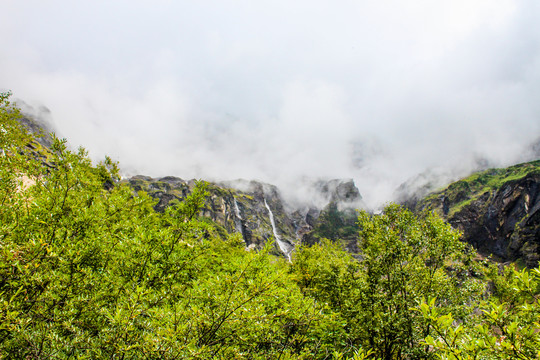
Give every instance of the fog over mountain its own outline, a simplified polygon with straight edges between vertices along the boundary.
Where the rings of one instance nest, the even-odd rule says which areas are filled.
[[[126,173],[224,180],[240,178],[257,179],[282,186],[290,196],[302,194],[298,180],[308,177],[353,178],[369,206],[374,207],[393,198],[397,186],[421,173],[436,174],[440,183],[465,174],[478,167],[506,165],[539,157],[540,121],[540,2],[531,0],[491,0],[439,2],[424,0],[398,1],[258,1],[236,0],[210,1],[95,1],[91,2],[3,0],[0,15],[0,90],[9,90],[52,121],[59,133],[76,145],[84,145],[97,160],[107,153],[120,162]]]

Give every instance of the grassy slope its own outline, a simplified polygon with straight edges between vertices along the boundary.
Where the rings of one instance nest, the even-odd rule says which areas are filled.
[[[431,203],[443,194],[447,197],[451,205],[448,217],[458,212],[466,206],[487,192],[491,192],[500,188],[510,181],[517,180],[533,173],[540,173],[540,160],[515,165],[510,167],[497,169],[490,169],[476,173],[466,178],[451,184],[446,188],[429,195],[422,203]]]

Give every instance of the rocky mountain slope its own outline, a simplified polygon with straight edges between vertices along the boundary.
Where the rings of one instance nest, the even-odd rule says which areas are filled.
[[[540,160],[501,169],[491,169],[477,173],[465,179],[452,183],[447,187],[428,196],[419,202],[410,204],[414,210],[419,211],[430,207],[439,213],[456,228],[460,229],[464,235],[463,239],[473,245],[482,254],[487,256],[491,255],[495,260],[503,261],[523,261],[525,266],[532,267],[538,266],[540,258]]]
[[[320,180],[310,183],[312,194],[323,201],[324,206],[306,205],[294,205],[286,202],[276,186],[256,181],[237,180],[237,181],[207,184],[209,195],[201,215],[209,219],[222,231],[229,233],[237,233],[241,235],[248,249],[260,249],[271,239],[275,240],[274,253],[289,257],[295,246],[300,243],[314,243],[322,237],[340,240],[353,252],[356,248],[356,215],[354,209],[362,206],[360,193],[352,180]],[[146,176],[138,175],[122,181],[128,182],[135,191],[144,191],[157,200],[155,207],[156,211],[164,211],[166,207],[179,202],[191,192],[195,185],[195,180],[186,181],[180,178],[171,176],[156,179]]]
[[[238,233],[244,241],[248,249],[261,249],[271,239],[275,240],[274,254],[289,257],[297,244],[302,243],[313,244],[323,237],[342,242],[350,251],[357,252],[356,241],[358,232],[355,209],[364,207],[360,193],[352,180],[335,179],[333,180],[305,180],[299,185],[305,193],[310,193],[315,201],[305,203],[287,202],[281,192],[276,186],[256,181],[239,180],[215,183],[208,183],[209,196],[200,215],[207,219],[223,233]],[[155,210],[164,211],[166,207],[178,203],[191,193],[195,185],[195,180],[186,180],[172,176],[157,178],[141,175],[137,175],[123,180],[131,185],[135,192],[144,191],[156,200]],[[27,145],[28,149],[35,158],[40,158],[45,165],[52,167],[47,161],[46,154],[52,143],[52,138],[49,134],[53,129],[49,121],[50,114],[47,108],[35,109],[21,101],[17,101],[22,107],[22,116],[19,120],[31,133],[38,136],[35,141]]]
[[[419,175],[396,191],[399,202],[418,212],[428,208],[433,208],[455,227],[464,233],[464,240],[476,247],[480,253],[500,261],[522,261],[529,267],[537,266],[540,256],[540,160],[501,169],[489,169],[453,183],[441,190],[432,192],[434,186],[440,186],[447,176],[431,172]],[[355,209],[363,207],[362,198],[353,180],[314,180],[302,186],[319,201],[300,205],[286,202],[278,187],[260,182],[242,180],[209,184],[208,190],[210,194],[201,215],[213,223],[220,231],[239,234],[248,248],[260,249],[271,239],[275,240],[274,254],[288,257],[298,243],[313,244],[324,238],[339,241],[351,252],[358,252],[356,244],[358,229]],[[162,212],[166,207],[184,199],[193,189],[196,181],[170,176],[156,179],[146,176],[138,175],[125,180],[137,191],[144,191],[157,200],[155,209]],[[28,107],[20,121],[34,134],[50,132],[50,126],[43,118],[44,109],[32,110]],[[45,150],[51,145],[51,137],[46,135],[27,146],[34,157],[39,157],[47,166],[52,167],[47,161]],[[531,149],[532,154],[540,156],[540,140]]]

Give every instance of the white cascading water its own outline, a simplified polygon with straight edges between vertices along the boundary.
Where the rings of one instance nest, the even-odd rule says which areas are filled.
[[[235,198],[234,197],[234,201],[235,213],[236,217],[240,220],[242,220],[241,213],[240,215],[240,210],[238,206],[238,204]]]
[[[236,231],[244,236],[242,228],[242,224],[243,220],[241,216],[240,210],[237,202],[233,195],[234,205],[234,211],[235,217],[234,222]]]
[[[275,223],[274,216],[268,204],[267,203],[266,199],[264,199],[264,203],[269,213],[270,220],[273,231],[274,236],[277,243],[280,249],[287,257],[289,261],[291,261],[290,252],[289,252],[287,244],[281,240],[280,236],[278,235]]]

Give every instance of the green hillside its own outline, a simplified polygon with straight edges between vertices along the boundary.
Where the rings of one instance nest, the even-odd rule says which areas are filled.
[[[522,179],[528,175],[540,174],[540,160],[524,163],[505,168],[491,169],[475,173],[469,177],[453,183],[443,190],[433,193],[425,199],[424,204],[432,202],[443,194],[447,197],[451,206],[447,211],[445,215],[451,215],[459,211],[472,202],[478,199],[483,195],[502,188],[506,183]]]

